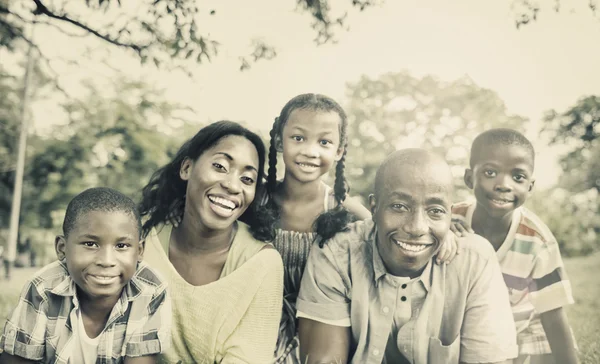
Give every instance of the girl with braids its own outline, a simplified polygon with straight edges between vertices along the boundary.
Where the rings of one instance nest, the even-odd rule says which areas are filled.
[[[284,305],[277,346],[275,354],[275,363],[300,363],[296,328],[295,305],[302,275],[311,245],[318,235],[324,241],[340,231],[354,218],[365,219],[371,216],[369,211],[359,202],[347,196],[348,189],[344,174],[344,167],[347,139],[347,117],[340,105],[329,97],[317,94],[304,94],[295,97],[286,104],[277,118],[270,133],[271,138],[267,184],[269,211],[275,211],[279,216],[274,243],[275,247],[281,254],[284,264]],[[282,181],[277,182],[277,152],[282,153],[285,166],[285,173]],[[335,181],[333,190],[320,179],[327,173],[335,166]]]
[[[283,295],[283,269],[281,257],[271,245],[263,242],[273,239],[273,222],[265,212],[257,213],[255,197],[263,188],[265,153],[264,145],[260,137],[236,123],[223,121],[206,126],[181,147],[171,162],[154,173],[149,183],[143,190],[140,211],[145,220],[141,231],[146,243],[144,259],[163,276],[169,285],[173,310],[172,345],[158,360],[167,363],[242,363],[263,364],[271,361],[276,342]]]
[[[346,113],[338,103],[327,96],[316,94],[303,94],[293,98],[285,105],[276,119],[270,132],[269,167],[267,181],[267,211],[274,212],[279,218],[276,224],[276,235],[273,244],[280,253],[284,264],[284,291],[283,310],[275,355],[275,363],[296,364],[300,363],[297,333],[296,302],[302,276],[310,249],[317,237],[320,247],[338,232],[345,230],[347,224],[357,219],[367,219],[371,217],[370,212],[356,199],[348,196],[349,187],[344,176],[345,158],[348,139]],[[438,257],[438,263],[453,260],[457,246],[452,238],[451,243],[444,243]],[[283,181],[277,181],[277,152],[282,153],[285,170]],[[333,168],[335,163],[335,180],[333,190],[320,179]]]

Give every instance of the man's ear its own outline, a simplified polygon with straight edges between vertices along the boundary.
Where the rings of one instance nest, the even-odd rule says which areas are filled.
[[[138,248],[138,262],[140,262],[143,260],[143,256],[145,249],[145,239],[143,239],[139,241]]]
[[[466,168],[464,174],[463,179],[465,183],[465,184],[469,189],[473,189],[473,173],[472,169],[468,168]]]
[[[55,249],[57,256],[58,259],[62,261],[66,258],[66,238],[61,235],[57,235],[55,239]]]
[[[180,171],[180,178],[185,181],[189,180],[189,175],[191,172],[191,168],[193,163],[191,159],[187,157],[186,157],[181,164]]]
[[[370,194],[369,197],[369,207],[372,215],[375,215],[376,209],[376,199],[374,194]]]

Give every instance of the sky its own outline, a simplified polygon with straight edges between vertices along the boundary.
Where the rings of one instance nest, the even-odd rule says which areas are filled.
[[[356,82],[363,74],[374,78],[384,73],[406,70],[417,76],[431,74],[446,82],[467,75],[478,85],[496,91],[505,102],[509,113],[525,116],[532,121],[527,134],[537,147],[537,186],[545,187],[555,182],[560,172],[556,164],[558,148],[548,148],[538,137],[543,113],[550,109],[563,111],[585,95],[600,94],[600,19],[587,8],[588,0],[562,0],[563,7],[558,14],[552,8],[554,1],[539,1],[541,8],[537,21],[517,29],[509,1],[454,0],[391,0],[363,11],[351,10],[348,18],[349,30],[337,32],[337,43],[317,47],[312,40],[315,36],[309,15],[294,11],[295,0],[256,0],[243,2],[232,0],[202,0],[200,24],[222,44],[218,57],[211,63],[194,66],[192,78],[178,72],[160,71],[151,66],[141,66],[133,54],[109,47],[88,37],[68,39],[49,29],[36,32],[35,38],[42,43],[44,52],[49,55],[80,59],[90,45],[107,58],[112,66],[128,76],[141,78],[165,90],[167,98],[193,107],[196,111],[195,117],[202,122],[224,119],[247,121],[261,131],[268,131],[274,118],[289,99],[299,93],[312,92],[327,94],[344,104],[346,83]],[[109,82],[115,72],[97,62],[85,61],[78,65],[56,62],[56,68],[66,89],[76,93],[83,78],[92,78],[98,82]],[[257,36],[276,47],[278,54],[274,60],[256,62],[249,71],[240,72],[238,57],[250,51],[249,40]],[[41,131],[63,121],[64,117],[51,100],[35,104],[34,127]],[[350,0],[331,0],[333,12],[347,11]],[[136,11],[136,1],[123,2],[127,10]],[[208,15],[213,8],[216,15]]]

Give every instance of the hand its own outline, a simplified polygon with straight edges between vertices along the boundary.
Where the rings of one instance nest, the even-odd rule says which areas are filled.
[[[444,239],[441,245],[440,249],[437,254],[436,263],[439,264],[446,264],[452,261],[457,254],[459,254],[458,249],[458,241],[457,237],[453,232],[449,232]]]
[[[451,223],[450,230],[458,237],[463,237],[470,233],[474,235],[474,232],[470,226],[464,221],[463,220],[453,219]]]

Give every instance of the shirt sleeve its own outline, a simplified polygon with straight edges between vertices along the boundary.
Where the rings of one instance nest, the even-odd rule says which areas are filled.
[[[297,301],[297,310],[300,316],[309,317],[314,320],[328,324],[335,322],[342,326],[350,326],[350,300],[347,293],[350,289],[347,277],[347,273],[342,272],[336,263],[336,254],[332,248],[335,242],[330,240],[323,248],[319,247],[317,243],[313,243],[305,269],[301,283],[301,287]],[[346,252],[340,251],[340,255]]]
[[[539,251],[534,260],[532,273],[529,286],[530,300],[538,313],[542,313],[574,303],[571,286],[566,274],[557,241],[553,239],[545,244],[543,248]]]
[[[0,349],[9,354],[15,356],[30,360],[38,361],[44,359],[46,328],[48,320],[47,315],[47,308],[48,306],[45,294],[40,291],[37,286],[30,281],[23,289],[17,305],[10,315],[4,327],[2,337],[0,337]]]
[[[281,257],[275,249],[266,249],[257,254],[264,254],[265,267],[263,278],[246,312],[233,332],[223,343],[222,364],[260,364],[272,362],[275,350],[283,302],[283,265]]]
[[[130,321],[127,326],[131,325],[135,328],[130,336],[128,334],[128,341],[126,345],[126,356],[131,357],[136,357],[152,355],[162,353],[170,347],[171,339],[172,313],[171,299],[164,283],[157,287],[155,292],[147,303],[143,308],[145,314],[141,316],[140,320],[134,323]]]
[[[516,331],[508,294],[496,256],[491,251],[488,257],[484,257],[472,253],[472,259],[470,263],[474,270],[471,275],[474,279],[471,284],[470,290],[467,300],[461,333],[461,340],[460,361],[467,363],[496,362],[514,358],[519,354],[516,339]]]

